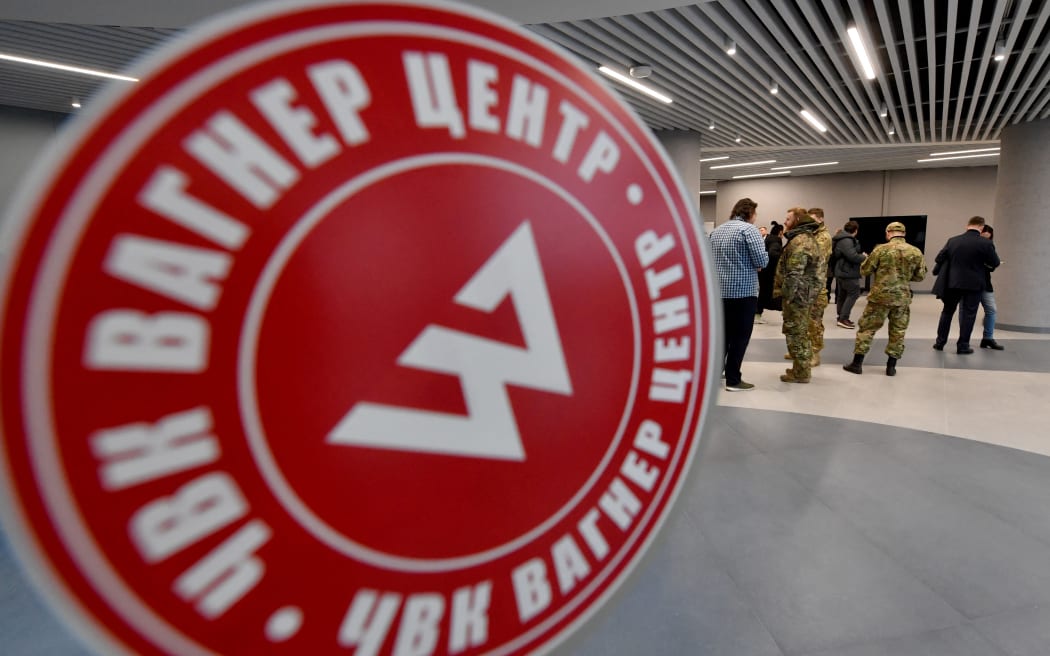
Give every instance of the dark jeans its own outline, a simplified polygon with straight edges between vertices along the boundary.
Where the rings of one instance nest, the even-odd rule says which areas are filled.
[[[852,310],[861,293],[861,278],[846,278],[836,277],[836,298],[837,320],[845,320],[849,319]]]
[[[735,385],[741,382],[741,366],[752,334],[754,323],[754,317],[757,306],[757,297],[747,297],[745,298],[722,299],[723,306],[725,341],[725,352],[724,367],[727,385]]]
[[[958,307],[959,309],[959,327],[960,331],[957,344],[958,348],[968,348],[982,294],[981,290],[948,289],[942,298],[943,306],[938,325],[936,343],[943,346],[947,341],[952,319]]]

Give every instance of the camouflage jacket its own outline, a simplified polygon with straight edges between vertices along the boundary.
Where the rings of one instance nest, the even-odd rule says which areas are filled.
[[[824,271],[827,265],[827,258],[815,234],[823,225],[811,220],[807,221],[803,219],[796,227],[786,233],[789,240],[783,251],[777,266],[774,283],[774,296],[782,297],[785,303],[791,303],[807,306],[812,304],[825,285]]]
[[[833,249],[833,239],[825,224],[821,223],[813,235],[820,247],[822,258],[819,264],[818,276],[825,280],[830,275],[828,269],[830,257]]]
[[[927,273],[927,265],[923,255],[919,249],[906,243],[904,237],[894,237],[889,242],[877,246],[871,254],[861,265],[861,274],[865,276],[874,275],[868,302],[891,306],[910,305],[912,295],[909,283],[923,281]]]

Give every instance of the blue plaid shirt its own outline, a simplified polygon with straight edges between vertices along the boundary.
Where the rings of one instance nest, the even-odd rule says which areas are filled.
[[[722,298],[745,298],[758,296],[758,270],[768,265],[768,254],[765,249],[763,240],[757,228],[749,222],[736,218],[722,223],[710,233],[710,239]]]

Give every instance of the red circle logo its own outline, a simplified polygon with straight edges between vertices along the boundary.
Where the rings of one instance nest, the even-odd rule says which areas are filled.
[[[21,553],[88,640],[109,652],[117,645],[142,653],[514,653],[550,647],[585,621],[623,581],[660,527],[695,455],[715,341],[710,268],[700,253],[695,216],[648,131],[592,76],[523,31],[486,14],[427,3],[325,4],[245,10],[206,26],[144,64],[135,88],[112,92],[65,135],[65,148],[38,166],[35,185],[16,205],[18,255],[8,263],[3,311],[3,452],[8,521]]]

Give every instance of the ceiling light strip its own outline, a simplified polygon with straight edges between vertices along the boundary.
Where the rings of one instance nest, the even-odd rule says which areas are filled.
[[[952,155],[956,155],[974,153],[999,151],[1001,147],[990,148],[974,149],[955,151],[935,153],[931,153],[929,157],[934,157]]]
[[[54,69],[86,75],[131,82],[139,82],[137,78],[105,72],[97,70],[84,68],[40,60],[33,59],[0,53],[0,60],[37,66]]]
[[[749,178],[768,177],[782,175],[786,175],[791,173],[791,171],[778,171],[778,172],[741,175],[733,176],[732,179],[742,179]]]
[[[948,160],[952,160],[987,157],[997,157],[1000,153],[996,152],[994,153],[988,153],[965,155],[944,157],[940,157],[925,159],[921,159],[915,160],[920,163],[929,162],[936,162]]]
[[[699,195],[716,195],[718,191],[701,191],[700,190]]]
[[[800,115],[812,126],[820,132],[826,132],[827,128],[820,120],[806,109],[800,110]]]
[[[621,83],[645,94],[663,103],[668,104],[674,102],[671,98],[616,71],[605,66],[599,66],[598,70],[605,75]]]
[[[858,29],[854,27],[847,28],[847,33],[857,59],[861,65],[863,75],[867,80],[872,80],[876,77],[874,69]]]
[[[704,162],[724,160],[729,159],[729,156],[714,156],[716,157],[703,158],[699,159],[700,162]]]
[[[800,165],[786,166],[776,167],[771,167],[771,170],[782,170],[796,168],[802,168],[815,167],[835,165],[839,164],[838,160],[833,162],[829,162]]]
[[[777,161],[774,159],[772,160],[767,160],[743,163],[713,166],[707,167],[711,170],[750,166],[761,165],[774,163]]]

